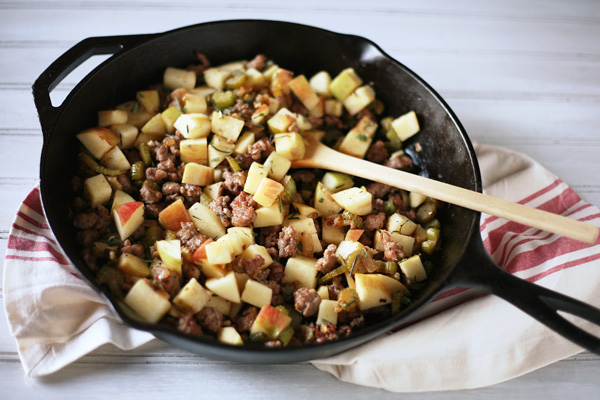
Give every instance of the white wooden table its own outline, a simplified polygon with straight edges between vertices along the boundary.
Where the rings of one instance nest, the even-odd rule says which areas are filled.
[[[600,206],[600,3],[593,0],[502,1],[482,0],[387,1],[259,0],[244,2],[130,0],[126,1],[42,0],[34,1],[0,1],[0,250],[3,258],[9,229],[19,203],[38,181],[38,157],[43,142],[30,89],[35,78],[62,53],[84,37],[157,32],[211,20],[248,18],[288,20],[368,37],[437,88],[457,114],[473,140],[500,145],[529,154],[565,180],[587,201]],[[25,378],[4,315],[0,316],[0,399],[68,398],[159,398],[198,395],[209,398],[279,398],[331,397],[336,398],[395,398],[399,395],[340,382],[308,364],[277,366],[238,365],[211,361],[158,342],[127,354],[104,347],[52,376],[37,380]],[[545,399],[600,398],[600,357],[583,353],[508,382],[477,390],[447,393],[413,394],[412,398]],[[58,102],[86,72],[84,66],[66,78],[52,94]]]

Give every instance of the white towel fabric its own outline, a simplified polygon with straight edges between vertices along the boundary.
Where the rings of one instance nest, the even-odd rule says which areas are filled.
[[[313,361],[313,365],[345,381],[400,392],[466,389],[495,384],[523,374],[580,352],[580,348],[554,333],[524,313],[498,298],[468,290],[454,290],[443,294],[418,314],[429,317],[399,331],[387,334],[367,344],[327,359]],[[150,334],[125,327],[98,294],[82,280],[61,251],[45,221],[37,187],[30,194],[19,209],[10,233],[4,268],[4,300],[10,328],[16,339],[23,368],[28,376],[35,377],[52,373],[108,342],[126,351],[154,339]],[[595,270],[600,264],[600,240],[590,246],[484,214],[481,226],[485,246],[498,264],[514,275],[600,307],[600,278]],[[560,179],[524,155],[489,145],[476,145],[486,193],[591,223],[600,226],[600,210],[584,201]],[[577,323],[598,335],[600,330],[591,324]]]

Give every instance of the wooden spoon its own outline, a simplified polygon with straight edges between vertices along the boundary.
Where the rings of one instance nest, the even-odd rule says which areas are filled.
[[[307,143],[305,158],[292,162],[292,168],[318,168],[341,172],[360,177],[431,197],[449,203],[499,217],[590,244],[594,243],[598,239],[599,228],[586,223],[484,194],[384,166],[343,154],[326,146],[309,135],[306,136]]]

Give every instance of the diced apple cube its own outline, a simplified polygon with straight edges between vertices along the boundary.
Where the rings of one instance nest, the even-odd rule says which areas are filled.
[[[112,194],[112,188],[102,173],[98,175],[88,178],[84,181],[84,196],[89,202],[92,209],[95,209],[98,205],[107,203],[110,199]]]
[[[230,143],[224,138],[220,136],[215,134],[213,137],[208,149],[209,166],[212,168],[216,168],[226,157],[230,156],[233,151],[235,147],[235,143]]]
[[[210,264],[224,264],[231,263],[233,260],[231,250],[227,242],[218,240],[219,241],[212,242],[206,245],[206,251],[207,259]]]
[[[366,116],[359,121],[355,127],[348,132],[342,141],[338,149],[340,152],[363,159],[370,146],[377,128],[377,124],[368,117]]]
[[[247,79],[247,84],[254,88],[258,88],[264,86],[266,83],[266,79],[262,73],[255,68],[250,68],[245,71],[245,72]]]
[[[265,247],[257,244],[253,244],[249,246],[242,252],[241,257],[247,260],[251,260],[258,256],[262,257],[264,261],[259,268],[261,269],[269,267],[273,262],[273,260]]]
[[[261,104],[255,111],[251,116],[251,120],[254,125],[262,125],[263,122],[268,115],[269,115],[270,109],[269,105],[265,104]]]
[[[172,203],[160,212],[158,216],[158,221],[163,228],[168,230],[175,231],[180,231],[182,223],[191,222],[187,210],[181,198]]]
[[[115,146],[105,154],[102,158],[101,163],[108,168],[112,169],[121,170],[130,170],[131,166],[128,160],[119,147]]]
[[[178,240],[160,240],[156,242],[156,247],[160,257],[162,261],[167,268],[181,276],[182,274],[181,242]]]
[[[160,99],[158,91],[154,90],[146,90],[137,92],[136,97],[138,102],[144,109],[153,114],[159,111],[160,103]]]
[[[334,116],[341,117],[343,113],[343,103],[335,99],[328,99],[325,101],[324,108],[324,112],[325,114]]]
[[[335,254],[339,264],[343,265],[348,263],[352,263],[356,255],[364,250],[365,246],[359,242],[343,240],[338,246]]]
[[[392,127],[396,133],[401,142],[406,140],[420,131],[419,123],[415,111],[411,111],[395,119],[391,124]]]
[[[163,137],[167,132],[167,128],[161,114],[156,114],[141,128],[141,132],[151,136],[155,139],[159,139]]]
[[[327,286],[326,285],[322,285],[317,289],[317,293],[318,293],[322,300],[329,300],[329,290]]]
[[[140,129],[152,118],[154,114],[150,112],[143,109],[141,109],[134,113],[130,112],[129,111],[127,123],[134,126],[139,129]]]
[[[216,309],[225,315],[229,315],[231,311],[231,307],[232,303],[231,302],[220,297],[216,295],[212,295],[209,299],[207,303],[204,305],[207,307],[212,307]]]
[[[331,191],[324,187],[323,182],[318,182],[315,192],[314,201],[314,206],[321,214],[325,218],[342,211],[342,207],[333,199]]]
[[[193,114],[182,114],[175,122],[174,126],[185,138],[192,139],[203,138],[209,136],[211,129],[211,121],[207,115],[199,113]]]
[[[352,178],[348,175],[343,173],[335,172],[328,172],[324,174],[322,180],[323,186],[333,193],[334,193],[350,188],[354,186],[354,182]]]
[[[417,283],[427,279],[427,274],[423,266],[421,259],[419,255],[415,255],[399,263],[400,268],[404,274],[408,279],[414,283]]]
[[[300,282],[300,287],[315,288],[317,281],[316,277],[318,272],[316,265],[317,259],[301,256],[288,258],[284,271],[284,276],[282,280],[284,283],[288,283],[298,281]]]
[[[255,210],[256,214],[256,218],[253,222],[253,227],[258,228],[281,225],[284,219],[283,210],[281,210],[278,200],[269,207],[261,207]]]
[[[182,178],[182,184],[190,184],[200,186],[206,186],[213,183],[214,173],[214,169],[207,166],[191,162],[185,165],[184,172]]]
[[[269,113],[271,114],[275,114],[280,108],[281,103],[279,99],[275,97],[269,97]]]
[[[222,182],[217,182],[204,188],[203,193],[210,197],[213,200],[217,199],[221,190]]]
[[[339,192],[332,195],[333,199],[343,208],[351,213],[362,216],[370,214],[372,211],[372,195],[364,188],[353,187]]]
[[[366,274],[358,273],[354,275],[356,288],[355,287],[359,300],[359,307],[361,310],[365,310],[390,303],[392,299],[392,295],[385,284],[377,277],[381,274]]]
[[[187,312],[196,313],[206,306],[212,295],[210,291],[206,289],[194,278],[191,278],[188,282],[178,293],[173,300],[173,304],[178,307],[182,311]]]
[[[171,67],[166,67],[163,77],[163,84],[167,89],[172,90],[179,88],[189,89],[193,89],[196,84],[196,73],[193,71],[182,69],[175,68]]]
[[[257,162],[253,162],[249,168],[244,188],[244,192],[251,194],[255,194],[260,184],[264,178],[268,175],[268,171],[266,167]]]
[[[231,75],[231,71],[222,70],[218,68],[210,68],[204,71],[204,78],[207,85],[218,90],[221,90],[225,88],[225,82],[229,77]]]
[[[129,202],[120,205],[113,210],[113,217],[117,230],[122,241],[126,239],[141,226],[144,220],[144,203],[140,202]]]
[[[274,139],[276,152],[291,161],[303,159],[306,151],[306,146],[303,137],[297,132],[291,132],[287,133],[283,133],[275,134]]]
[[[296,122],[296,115],[286,108],[281,108],[267,121],[267,125],[271,133],[277,134],[278,133],[286,132],[291,124]]]
[[[227,244],[231,254],[233,258],[234,257],[242,253],[246,248],[244,240],[239,234],[233,233],[228,233],[217,240],[219,241],[223,241]]]
[[[171,308],[171,304],[169,300],[169,294],[162,290],[158,290],[153,287],[149,280],[145,279],[139,279],[133,286],[125,297],[124,302],[127,305],[145,320],[151,323],[156,323],[162,319]]]
[[[254,243],[254,233],[252,228],[248,227],[231,227],[227,229],[227,234],[232,235],[238,236],[243,241],[244,247],[248,247]]]
[[[329,89],[329,85],[331,84],[331,78],[330,74],[326,71],[321,71],[311,77],[309,81],[310,85],[316,94],[328,97],[330,97],[331,93]]]
[[[417,224],[409,219],[405,216],[397,213],[393,213],[388,219],[387,226],[387,230],[390,232],[396,232],[400,233],[404,235],[412,235],[416,228]]]
[[[112,125],[119,124],[123,124],[127,123],[128,119],[128,115],[127,111],[123,110],[115,109],[117,110],[104,110],[98,112],[98,126],[105,127]]]
[[[121,190],[116,190],[113,199],[110,212],[112,216],[112,214],[115,208],[122,204],[135,201],[135,199],[125,192]]]
[[[316,107],[319,103],[319,99],[317,95],[313,89],[304,75],[300,75],[288,82],[290,88],[306,108],[310,110]]]
[[[208,165],[208,147],[207,138],[201,138],[199,139],[189,139],[181,140],[179,145],[180,151],[180,158],[182,162],[189,163],[194,163],[204,165]]]
[[[296,124],[300,131],[304,132],[305,131],[312,130],[313,128],[312,124],[307,120],[307,118],[300,114],[298,114],[296,118]]]
[[[240,335],[237,331],[235,327],[231,326],[227,326],[219,329],[217,333],[217,340],[223,343],[239,346],[244,344],[244,343]]]
[[[338,314],[336,311],[338,301],[334,300],[330,300],[321,300],[317,317],[316,325],[318,326],[322,324],[330,323],[337,326],[337,320]]]
[[[254,195],[253,200],[260,205],[264,207],[270,207],[275,201],[278,197],[283,191],[283,185],[276,181],[265,177],[258,186]]]
[[[202,233],[213,238],[217,238],[226,234],[226,229],[222,224],[219,217],[211,210],[206,206],[200,203],[196,203],[189,208],[188,213],[192,221],[200,233]]]
[[[375,100],[375,92],[372,87],[368,85],[365,85],[358,88],[343,101],[343,105],[348,111],[350,115],[354,115],[366,108],[370,104]]]
[[[77,134],[76,137],[93,156],[98,159],[102,158],[106,153],[120,142],[120,137],[110,129],[102,127],[98,127],[96,128],[91,128],[83,131]]]
[[[138,129],[134,126],[126,123],[124,124],[119,124],[110,126],[110,129],[119,135],[121,143],[121,148],[129,148],[133,146],[138,134]]]
[[[240,137],[236,143],[233,152],[234,155],[244,154],[248,153],[248,147],[255,143],[255,136],[254,132],[250,131],[245,131]]]
[[[178,118],[182,115],[182,111],[176,107],[172,106],[162,112],[161,115],[165,128],[168,134],[175,134],[175,127],[174,125]]]
[[[302,215],[296,215],[294,216],[289,216],[284,222],[283,226],[289,226],[293,227],[297,235],[301,235],[303,233],[311,234],[317,232],[313,219]]]
[[[268,172],[268,176],[278,181],[282,180],[289,170],[291,166],[291,161],[285,157],[284,157],[275,151],[269,155],[265,161],[264,165]]]
[[[292,80],[293,74],[291,71],[285,69],[279,68],[273,74],[271,80],[271,91],[274,96],[282,96],[286,95],[291,92],[288,83]]]
[[[312,219],[320,217],[321,213],[316,209],[305,204],[296,202],[292,202],[291,204],[298,214]]]
[[[344,232],[342,227],[338,228],[328,226],[325,222],[322,227],[322,235],[323,239],[326,243],[338,245],[344,240],[345,236]]]
[[[203,114],[207,112],[208,106],[206,99],[206,96],[200,94],[194,93],[186,93],[183,98],[183,110],[188,114],[197,113],[201,113]]]
[[[244,121],[240,119],[219,112],[212,113],[211,128],[212,132],[225,138],[231,142],[235,142],[238,138],[244,127]]]
[[[409,197],[409,204],[411,208],[417,208],[427,200],[427,196],[414,192],[410,192]]]
[[[412,256],[415,241],[414,237],[401,234],[397,232],[388,232],[391,240],[399,244],[402,248],[406,256]],[[377,231],[374,236],[373,248],[381,252],[385,250],[381,240],[382,231]]]
[[[265,305],[260,310],[250,330],[251,335],[259,333],[264,333],[270,340],[274,340],[292,323],[292,318],[283,312],[270,305]]]
[[[329,86],[330,93],[339,101],[344,101],[352,92],[362,84],[362,80],[356,73],[353,68],[348,68],[341,71],[331,82]]]
[[[247,303],[257,307],[262,307],[271,303],[273,292],[271,288],[263,284],[251,279],[249,279],[246,283],[244,290],[241,296],[241,300]]]
[[[222,298],[235,303],[240,303],[240,292],[238,286],[236,277],[233,271],[223,277],[219,278],[215,278],[207,279],[205,286],[214,293]]]
[[[117,266],[118,270],[126,274],[131,276],[140,277],[144,278],[150,276],[150,271],[147,263],[140,258],[130,253],[122,253],[119,258]]]
[[[280,68],[278,65],[274,64],[272,64],[264,69],[262,72],[263,76],[268,80],[272,80],[273,76]]]

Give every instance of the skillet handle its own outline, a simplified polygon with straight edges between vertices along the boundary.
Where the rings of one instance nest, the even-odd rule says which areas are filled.
[[[152,35],[130,35],[123,36],[91,37],[83,40],[72,47],[64,53],[57,59],[37,78],[32,87],[33,97],[38,114],[44,137],[46,137],[53,127],[62,109],[62,105],[57,107],[53,106],[50,97],[51,92],[64,78],[85,61],[94,55],[115,54],[127,49]]]
[[[516,277],[502,269],[492,261],[484,247],[479,235],[474,235],[469,246],[472,262],[463,264],[457,272],[456,278],[450,285],[469,287],[493,294],[505,300],[525,312],[557,333],[589,351],[600,355],[600,338],[589,333],[575,325],[560,315],[558,311],[582,318],[600,327],[600,309],[594,307],[580,301],[545,288]]]

